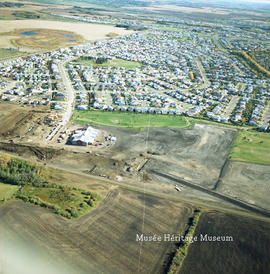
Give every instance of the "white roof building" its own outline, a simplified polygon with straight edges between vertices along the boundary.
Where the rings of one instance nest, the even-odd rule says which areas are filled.
[[[81,145],[86,146],[94,143],[96,139],[99,134],[99,130],[93,128],[89,126],[88,128],[80,130],[76,130],[71,139],[71,143],[74,145]]]

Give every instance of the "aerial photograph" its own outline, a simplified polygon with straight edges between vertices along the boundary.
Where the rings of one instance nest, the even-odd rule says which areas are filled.
[[[0,0],[0,274],[270,274],[270,0]]]

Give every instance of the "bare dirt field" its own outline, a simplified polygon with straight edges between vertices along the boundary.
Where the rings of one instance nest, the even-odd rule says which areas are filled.
[[[111,151],[117,159],[125,158],[127,154],[131,158],[147,152],[149,160],[141,171],[151,172],[151,170],[158,170],[161,172],[177,175],[178,177],[193,181],[206,187],[213,188],[220,174],[220,170],[225,162],[236,133],[234,130],[218,127],[197,124],[191,129],[150,129],[147,134],[147,130],[138,132],[134,131],[127,131],[116,129],[112,129],[114,134],[118,137],[118,141],[116,145],[112,147]],[[127,132],[130,134],[123,134]],[[149,134],[147,139],[146,135]]]
[[[229,162],[224,168],[222,173],[220,182],[219,182],[217,187],[217,191],[231,196],[266,209],[270,210],[270,203],[269,199],[270,195],[270,166],[264,165],[259,165],[246,163],[236,162]]]
[[[118,175],[139,180],[138,173],[142,174],[146,172],[150,174],[152,170],[157,170],[183,178],[213,189],[219,177],[221,168],[225,163],[236,133],[234,130],[224,128],[205,125],[196,125],[191,129],[175,129],[153,128],[146,130],[139,131],[110,127],[98,126],[97,128],[104,130],[117,138],[117,143],[107,149],[88,153],[78,153],[76,157],[76,163],[74,160],[74,152],[69,156],[54,158],[51,163],[60,163],[66,168],[78,167],[80,171],[88,172],[94,175],[103,174],[112,179]],[[70,148],[66,145],[65,149],[66,151]],[[87,151],[86,152],[92,151],[90,147]]]
[[[43,116],[47,114],[46,110],[39,109],[35,109],[28,107],[22,107],[14,104],[4,103],[0,103],[0,140],[9,140],[13,138],[19,138],[26,134],[29,128],[36,126],[39,121],[41,121]]]
[[[270,233],[269,235],[270,224],[263,222],[232,215],[215,212],[208,213],[204,213],[201,217],[195,232],[195,233],[200,239],[200,234],[205,235],[205,234],[219,236],[233,236],[233,242],[208,242],[198,241],[190,245],[187,256],[181,268],[181,273],[186,274],[193,274],[202,273],[202,268],[204,273],[212,274],[217,273],[223,274],[232,273],[242,273],[249,274],[260,273],[265,274],[270,273],[270,265],[269,261],[270,253]]]
[[[16,264],[16,251],[11,258],[4,256],[8,244],[12,244],[18,237],[26,249],[31,244],[31,249],[41,247],[37,253],[40,259],[45,258],[41,256],[47,253],[48,264],[66,265],[69,269],[68,273],[159,273],[163,273],[169,255],[175,248],[174,243],[166,242],[145,242],[141,245],[136,239],[136,234],[142,232],[142,224],[143,212],[145,212],[143,234],[148,235],[168,233],[183,234],[193,210],[191,206],[178,202],[172,202],[151,196],[123,190],[113,189],[98,207],[88,214],[75,221],[69,221],[40,208],[19,202],[9,202],[0,209],[0,223],[1,237],[5,234],[5,239],[9,239],[6,245],[2,246],[0,255],[4,266],[8,267],[8,262],[12,261],[13,265]],[[26,264],[32,260],[24,254]],[[55,271],[54,274],[64,273]],[[145,211],[143,209],[145,204]]]

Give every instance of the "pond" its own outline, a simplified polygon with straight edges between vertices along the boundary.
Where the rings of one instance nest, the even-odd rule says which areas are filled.
[[[67,35],[63,35],[68,38],[72,38],[73,36],[68,34]]]
[[[21,35],[32,36],[30,35],[35,35],[38,33],[31,31],[28,31],[20,33]]]

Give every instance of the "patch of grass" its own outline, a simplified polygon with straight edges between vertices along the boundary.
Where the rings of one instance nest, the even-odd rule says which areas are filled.
[[[30,19],[39,19],[40,17],[41,16],[33,12],[25,11],[16,11],[12,13],[12,15],[19,18]]]
[[[19,8],[24,6],[24,4],[20,3],[5,2],[4,2],[0,3],[0,5],[1,9],[2,7],[7,8]]]
[[[46,184],[41,187],[35,187],[30,185],[26,185],[17,191],[16,198],[51,210],[55,213],[69,219],[74,219],[81,216],[85,214],[99,202],[100,196],[94,193],[84,191],[74,187],[70,187],[54,184]]]
[[[142,64],[138,62],[122,60],[122,59],[107,60],[107,61],[100,64],[98,63],[96,63],[96,61],[92,59],[93,60],[88,60],[84,58],[80,58],[75,61],[75,62],[82,63],[89,66],[104,67],[125,67],[126,69],[130,69],[142,67]]]
[[[109,33],[105,36],[112,38],[119,36],[119,34],[111,32]]]
[[[0,200],[5,201],[13,197],[22,201],[46,208],[61,216],[71,219],[76,218],[86,213],[94,207],[95,207],[101,198],[98,194],[73,187],[71,187],[53,182],[48,177],[48,171],[42,166],[8,156],[0,154],[0,179],[3,184],[0,184]]]
[[[254,132],[252,131],[240,130],[237,137],[229,156],[229,160],[238,161],[254,163],[259,164],[265,164],[270,165],[270,134],[268,133]]]
[[[18,186],[3,184],[4,183],[0,183],[0,200],[7,200],[11,198],[12,198],[13,195],[17,192],[18,188]]]
[[[184,116],[162,115],[147,114],[133,113],[109,112],[97,111],[75,111],[73,122],[80,124],[89,124],[104,125],[109,126],[120,127],[132,129],[143,129],[148,127],[165,128],[184,128],[190,126]]]
[[[163,26],[157,25],[155,26],[159,26],[159,30],[170,32],[179,32],[179,29],[177,28],[172,27],[168,26]]]

